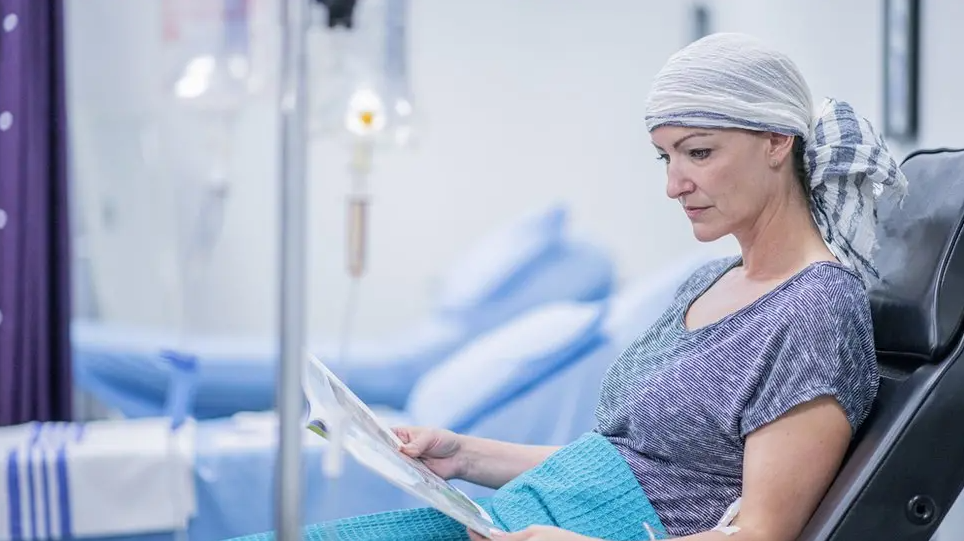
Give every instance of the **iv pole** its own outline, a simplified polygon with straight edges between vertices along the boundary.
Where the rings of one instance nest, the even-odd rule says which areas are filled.
[[[307,201],[306,173],[307,163],[307,123],[306,44],[309,19],[308,0],[281,0],[282,54],[280,72],[281,164],[280,246],[281,250],[280,281],[280,362],[276,401],[279,412],[279,449],[276,466],[275,527],[278,541],[301,541],[302,471],[302,435],[301,416],[304,403],[301,378],[306,328],[305,290],[307,229],[306,213]]]
[[[311,21],[309,1],[323,5],[328,11],[328,26],[353,27],[352,17],[356,0],[281,0],[281,22],[282,54],[280,71],[281,157],[280,256],[280,364],[276,395],[279,420],[279,450],[277,458],[275,526],[277,541],[300,541],[302,537],[301,517],[302,495],[302,437],[304,429],[300,422],[304,400],[301,381],[306,329],[305,287],[307,239],[307,150],[309,109],[307,105],[307,34]]]

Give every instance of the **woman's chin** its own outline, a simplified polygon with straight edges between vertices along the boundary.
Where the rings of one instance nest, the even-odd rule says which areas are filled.
[[[697,241],[704,242],[713,242],[723,237],[726,234],[718,228],[711,227],[707,224],[701,223],[693,223],[693,234]]]

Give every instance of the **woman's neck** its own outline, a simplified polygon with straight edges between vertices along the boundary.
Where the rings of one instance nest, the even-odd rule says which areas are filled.
[[[835,260],[833,255],[826,246],[809,210],[808,204],[800,197],[791,196],[765,210],[754,223],[743,233],[737,235],[742,254],[742,269],[745,276],[752,280],[761,280],[786,279],[812,263],[824,260]]]

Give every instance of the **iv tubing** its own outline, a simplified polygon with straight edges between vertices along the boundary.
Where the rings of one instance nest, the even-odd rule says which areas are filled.
[[[281,0],[282,43],[280,103],[281,131],[280,283],[280,363],[276,399],[279,417],[279,451],[276,463],[275,528],[278,541],[301,541],[302,474],[302,435],[301,419],[304,402],[301,382],[306,328],[305,281],[306,272],[307,202],[306,171],[307,164],[306,41],[309,18],[308,0]]]

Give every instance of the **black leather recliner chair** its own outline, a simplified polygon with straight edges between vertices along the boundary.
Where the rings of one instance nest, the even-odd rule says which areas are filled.
[[[929,541],[964,485],[964,294],[964,150],[919,150],[906,158],[902,166],[911,187],[902,207],[881,200],[877,259],[881,280],[870,289],[882,383],[876,407],[856,439],[841,471],[799,540],[803,541],[843,541],[876,540]]]

